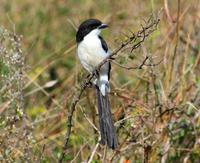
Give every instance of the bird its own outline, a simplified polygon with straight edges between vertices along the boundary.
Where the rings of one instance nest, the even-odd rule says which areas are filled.
[[[92,75],[97,66],[106,58],[110,56],[110,53],[106,42],[100,34],[102,30],[103,30],[109,26],[103,23],[97,19],[88,19],[83,21],[78,28],[76,35],[77,51],[78,57],[83,67]],[[102,145],[106,145],[113,150],[117,149],[118,145],[118,141],[115,126],[114,128],[114,123],[112,119],[112,115],[110,107],[109,97],[110,87],[109,82],[110,76],[111,66],[110,62],[105,62],[100,68],[98,72],[94,77],[93,83],[95,90],[96,88],[97,101],[99,120],[99,125],[101,138],[100,142]]]

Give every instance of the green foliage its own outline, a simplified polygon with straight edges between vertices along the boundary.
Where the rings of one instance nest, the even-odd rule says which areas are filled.
[[[7,76],[9,73],[9,68],[6,64],[1,61],[0,62],[0,75],[3,76]]]

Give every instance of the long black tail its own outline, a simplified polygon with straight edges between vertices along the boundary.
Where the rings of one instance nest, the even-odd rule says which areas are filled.
[[[118,145],[118,142],[116,133],[114,125],[112,119],[112,115],[111,113],[109,101],[108,95],[107,93],[104,97],[101,93],[98,87],[96,86],[97,95],[98,107],[99,117],[99,121],[101,137],[101,141],[100,143],[104,145],[107,144],[109,148],[114,149],[116,149]]]

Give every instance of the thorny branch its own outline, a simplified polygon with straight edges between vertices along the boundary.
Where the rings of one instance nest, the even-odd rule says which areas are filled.
[[[59,163],[62,163],[67,149],[70,136],[71,132],[72,124],[72,120],[73,114],[76,108],[76,106],[80,99],[82,95],[86,88],[90,85],[91,81],[96,74],[100,69],[102,65],[103,65],[107,62],[111,61],[112,63],[116,59],[118,54],[128,46],[128,45],[131,46],[131,52],[132,52],[136,49],[142,45],[142,44],[150,34],[151,34],[156,30],[160,20],[159,18],[154,18],[152,15],[149,20],[147,22],[146,21],[144,26],[142,25],[141,24],[141,29],[136,33],[132,32],[130,36],[128,36],[126,40],[121,43],[120,47],[119,47],[109,56],[102,61],[95,69],[92,74],[90,74],[86,77],[81,85],[81,87],[80,89],[74,97],[71,105],[69,115],[68,113],[67,128],[65,140],[65,143],[63,147],[61,156],[59,160]],[[141,69],[144,65],[145,67],[146,61],[150,58],[147,56],[143,61],[141,65],[138,66],[133,68],[128,68],[131,69]]]

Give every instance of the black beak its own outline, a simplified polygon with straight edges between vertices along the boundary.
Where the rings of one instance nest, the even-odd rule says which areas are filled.
[[[99,29],[103,29],[108,27],[108,25],[106,24],[101,24],[99,27]]]

